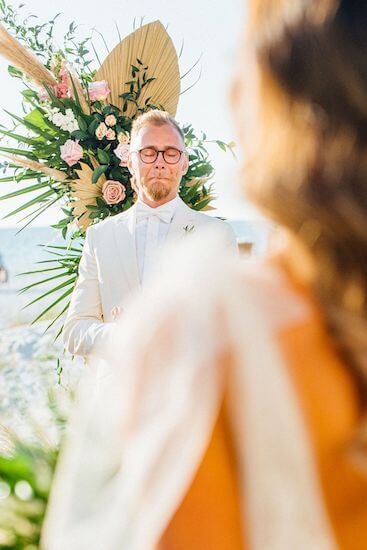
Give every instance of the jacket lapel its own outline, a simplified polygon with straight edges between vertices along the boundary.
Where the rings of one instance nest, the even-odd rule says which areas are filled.
[[[191,227],[195,226],[195,218],[196,212],[188,207],[180,197],[179,199],[178,205],[175,213],[170,225],[167,235],[167,242],[173,240],[177,240],[185,237],[188,233]]]
[[[135,226],[135,207],[133,206],[125,213],[116,217],[116,222],[114,225],[114,238],[118,256],[119,256],[119,262],[122,266],[122,270],[131,289],[132,290],[136,290],[140,285],[137,260],[134,230]]]
[[[117,216],[113,226],[114,240],[118,258],[118,262],[131,290],[134,291],[141,286],[139,275],[136,252],[135,233],[135,204],[127,211]],[[183,238],[188,234],[189,229],[195,225],[195,218],[196,212],[190,208],[179,198],[178,205],[167,234],[166,242],[173,240],[178,240]]]

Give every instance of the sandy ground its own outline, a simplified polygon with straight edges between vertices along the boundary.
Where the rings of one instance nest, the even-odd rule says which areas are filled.
[[[59,404],[62,413],[66,413],[71,400],[72,393],[76,386],[84,367],[82,359],[77,358],[73,359],[70,355],[64,354],[61,338],[54,342],[55,332],[44,332],[50,321],[39,322],[32,326],[24,323],[24,319],[19,318],[19,311],[13,307],[12,311],[17,316],[17,323],[10,314],[6,325],[4,321],[4,309],[2,309],[2,319],[3,325],[0,329],[0,424],[24,437],[29,435],[31,427],[44,432],[48,439],[54,441],[57,437],[57,432],[55,428],[55,418],[50,409],[50,391]]]

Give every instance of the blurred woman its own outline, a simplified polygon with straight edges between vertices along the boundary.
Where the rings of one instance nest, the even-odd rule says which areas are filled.
[[[72,432],[59,467],[43,540],[47,549],[206,550],[332,550],[364,550],[367,546],[367,299],[367,5],[361,0],[250,0],[240,55],[240,67],[233,88],[233,107],[245,161],[241,177],[248,197],[288,233],[283,251],[250,268],[232,259],[224,250],[220,269],[212,254],[214,234],[198,240],[194,235],[161,266],[155,281],[134,304],[119,326],[111,350],[112,375],[95,401],[86,390],[80,397]],[[201,254],[200,265],[191,265],[194,254]]]

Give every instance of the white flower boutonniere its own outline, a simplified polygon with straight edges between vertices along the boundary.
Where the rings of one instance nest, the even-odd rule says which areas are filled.
[[[188,235],[192,233],[195,229],[195,225],[189,226],[188,225],[183,228],[185,232],[186,235]]]

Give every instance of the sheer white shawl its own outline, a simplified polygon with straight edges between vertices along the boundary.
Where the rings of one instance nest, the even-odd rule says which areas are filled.
[[[118,324],[108,352],[108,369],[97,391],[96,381],[99,365],[92,365],[81,385],[67,440],[58,468],[43,533],[43,549],[50,550],[154,550],[161,535],[188,488],[207,446],[222,400],[226,383],[240,468],[241,495],[246,504],[246,540],[251,550],[334,550],[336,545],[325,511],[314,460],[294,391],[289,380],[275,336],[280,324],[296,322],[307,314],[307,307],[284,287],[281,277],[264,266],[249,269],[229,255],[220,243],[214,231],[204,236],[190,235],[184,243],[166,250],[154,280],[140,295]],[[220,358],[228,349],[232,359],[229,373],[220,369]]]

